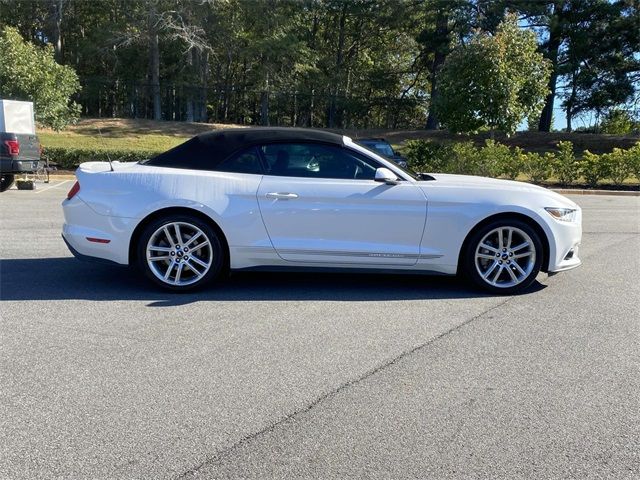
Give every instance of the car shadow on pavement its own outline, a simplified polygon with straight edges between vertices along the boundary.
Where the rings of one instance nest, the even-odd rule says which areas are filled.
[[[223,281],[192,293],[178,294],[167,292],[153,286],[141,275],[131,268],[81,262],[72,257],[61,258],[15,259],[0,260],[0,301],[49,300],[93,300],[97,301],[134,300],[148,301],[151,307],[174,306],[206,301],[383,301],[472,298],[491,296],[473,289],[455,277],[393,274],[309,273],[237,272]],[[535,282],[524,294],[546,288],[542,284]]]

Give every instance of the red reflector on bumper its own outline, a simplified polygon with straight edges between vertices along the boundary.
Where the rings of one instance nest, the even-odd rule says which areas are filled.
[[[107,239],[96,238],[90,237],[86,237],[87,240],[91,242],[98,243],[102,243],[107,244],[105,243],[110,243],[111,240]]]
[[[67,199],[71,199],[72,198],[78,193],[80,189],[80,185],[78,181],[76,181],[70,190],[67,195]]]

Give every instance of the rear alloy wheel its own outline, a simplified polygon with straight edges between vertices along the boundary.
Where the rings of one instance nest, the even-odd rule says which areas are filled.
[[[2,174],[0,177],[0,192],[3,192],[9,189],[12,185],[13,184],[15,179],[15,175],[11,174]]]
[[[481,228],[472,234],[466,249],[463,268],[467,276],[477,285],[487,291],[494,293],[509,294],[516,293],[523,290],[532,284],[540,270],[542,261],[542,244],[539,236],[533,228],[522,221],[505,219],[496,221]]]
[[[138,247],[138,262],[145,275],[155,283],[167,289],[178,291],[185,291],[197,288],[209,282],[218,277],[222,269],[224,257],[224,252],[217,234],[212,227],[198,218],[187,215],[180,215],[154,221],[146,227],[141,236]]]

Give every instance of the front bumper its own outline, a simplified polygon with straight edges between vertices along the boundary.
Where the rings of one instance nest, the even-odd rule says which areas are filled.
[[[578,251],[581,244],[578,243],[568,252],[566,258],[556,264],[553,268],[549,268],[549,273],[556,273],[572,269],[577,267],[581,265],[582,263],[581,259],[578,256]]]
[[[581,265],[579,254],[582,237],[582,211],[578,209],[576,218],[574,222],[564,222],[553,219],[548,219],[548,225],[551,229],[549,258],[548,273],[555,273],[572,269]]]

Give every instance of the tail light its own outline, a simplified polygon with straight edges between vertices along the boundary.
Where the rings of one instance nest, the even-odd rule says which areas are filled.
[[[69,199],[69,200],[75,196],[80,190],[80,185],[78,181],[76,181],[70,190],[67,195],[67,199]]]
[[[9,155],[19,155],[20,148],[19,141],[17,140],[5,140],[4,143],[7,146]]]

